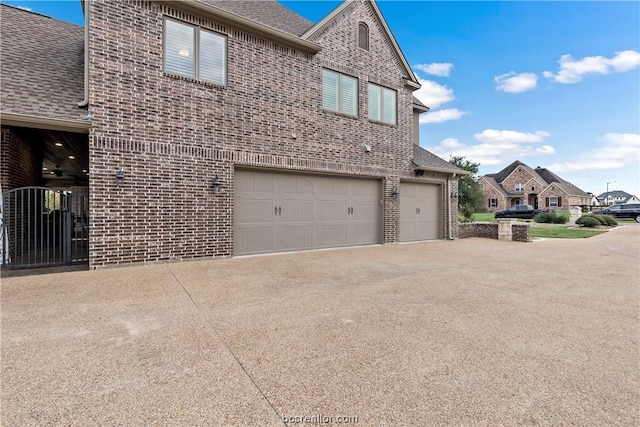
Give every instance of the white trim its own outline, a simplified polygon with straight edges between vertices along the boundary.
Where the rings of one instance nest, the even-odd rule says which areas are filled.
[[[10,125],[43,129],[65,131],[83,133],[88,133],[91,126],[91,124],[88,120],[86,121],[63,119],[12,113],[0,112],[0,122],[4,125]]]

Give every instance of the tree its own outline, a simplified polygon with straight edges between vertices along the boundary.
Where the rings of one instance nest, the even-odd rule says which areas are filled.
[[[482,209],[484,197],[479,185],[477,175],[480,164],[471,162],[462,156],[452,156],[448,162],[472,174],[461,176],[458,181],[458,208],[463,222],[473,222],[474,218],[474,213]]]

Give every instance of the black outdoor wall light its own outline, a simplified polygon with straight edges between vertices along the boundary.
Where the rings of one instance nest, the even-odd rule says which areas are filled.
[[[450,195],[451,199],[455,201],[458,200],[459,196],[458,192],[456,191],[452,191]]]
[[[125,176],[123,169],[117,169],[115,175],[117,182],[117,184],[119,187],[124,180]]]
[[[220,193],[222,185],[217,175],[211,180],[211,188],[214,194],[216,194]]]
[[[391,193],[390,194],[392,198],[397,199],[399,196],[399,192],[396,186],[395,186],[391,189]]]

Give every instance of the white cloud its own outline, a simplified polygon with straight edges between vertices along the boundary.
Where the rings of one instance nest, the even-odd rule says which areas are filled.
[[[453,90],[444,85],[441,85],[436,82],[419,78],[418,80],[422,87],[414,92],[414,94],[422,103],[431,108],[437,108],[442,105],[455,100]]]
[[[450,109],[444,109],[426,113],[421,115],[419,121],[420,124],[431,123],[440,123],[454,120],[458,120],[465,115],[469,112],[459,110],[455,108]]]
[[[554,154],[556,150],[550,145],[538,145],[547,137],[551,135],[547,132],[539,131],[528,133],[506,130],[496,130],[488,129],[473,136],[480,144],[465,144],[454,138],[447,138],[443,140],[435,147],[426,147],[432,152],[444,158],[448,158],[452,156],[462,156],[474,162],[478,162],[483,166],[501,165],[507,159],[520,159],[533,156],[544,156]]]
[[[506,92],[513,93],[519,93],[528,91],[533,89],[536,87],[538,78],[536,74],[532,73],[525,73],[517,74],[513,71],[494,77],[494,81],[497,83],[496,89]]]
[[[474,134],[475,139],[481,142],[490,144],[509,143],[515,144],[522,143],[537,143],[541,142],[546,138],[550,136],[550,133],[543,131],[535,131],[534,133],[526,132],[521,132],[509,130],[503,130],[487,129],[479,133]]]
[[[16,5],[15,7],[19,9],[20,9],[31,12],[32,10],[32,8],[31,7]]]
[[[615,72],[622,72],[631,70],[640,66],[640,53],[633,50],[628,50],[615,53],[615,57],[607,58],[603,56],[597,56],[585,57],[577,61],[569,54],[562,55],[559,61],[560,66],[557,75],[549,71],[544,71],[543,75],[550,80],[555,82],[569,84],[581,81],[584,75],[589,74],[609,74]]]
[[[428,64],[421,64],[415,65],[415,68],[422,71],[427,74],[439,76],[444,77],[449,77],[452,69],[454,68],[453,64],[449,63],[430,63]]]
[[[585,152],[581,155],[569,161],[554,164],[548,167],[553,171],[564,172],[603,170],[620,169],[629,166],[636,166],[640,165],[640,134],[624,133],[608,133],[599,138],[600,145],[594,149]]]

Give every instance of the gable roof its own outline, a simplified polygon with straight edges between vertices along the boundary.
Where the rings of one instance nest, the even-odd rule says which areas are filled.
[[[604,192],[596,197],[599,199],[605,199],[608,195],[614,198],[627,199],[628,199],[634,196],[630,194],[623,191],[618,190],[614,191]]]
[[[545,168],[537,167],[535,170],[518,160],[516,160],[499,172],[494,174],[487,174],[484,176],[495,180],[495,182],[501,186],[502,182],[519,167],[524,169],[543,185],[547,186],[554,184],[560,189],[569,195],[584,197],[590,197],[587,193],[571,183],[563,179],[551,171]],[[545,191],[546,190],[542,190],[541,193]]]
[[[363,2],[370,5],[376,17],[379,21],[392,47],[405,71],[407,78],[406,84],[416,89],[420,88],[420,84],[408,63],[396,40],[386,22],[375,1],[376,0],[366,0]],[[315,35],[319,33],[325,28],[333,23],[342,13],[348,13],[351,6],[357,2],[357,0],[346,0],[324,18],[300,36],[306,40],[313,40]]]
[[[455,173],[459,175],[469,175],[470,172],[463,170],[415,144],[413,146],[413,163],[418,170],[432,171],[436,172]]]
[[[482,178],[490,185],[500,193],[501,193],[501,195],[505,196],[509,195],[507,193],[502,186],[497,183],[495,179],[491,176],[486,175],[482,177],[480,178]]]
[[[262,0],[258,1],[236,0],[199,0],[199,1],[237,15],[285,32],[293,35],[300,36],[307,31],[313,26],[312,22],[301,16],[275,0]]]
[[[84,27],[53,19],[49,17],[18,8],[2,4],[0,10],[2,15],[0,45],[0,72],[2,76],[0,84],[0,111],[5,124],[17,117],[26,120],[31,117],[63,120],[89,122],[86,108],[79,108],[77,104],[84,98]]]

